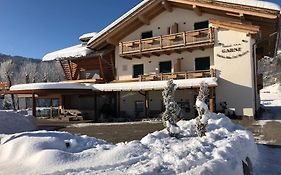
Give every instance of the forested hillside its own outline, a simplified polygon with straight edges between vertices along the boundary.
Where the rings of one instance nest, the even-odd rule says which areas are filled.
[[[42,82],[49,82],[60,81],[65,79],[64,74],[60,65],[58,62],[42,62],[41,60],[37,59],[27,58],[19,56],[15,56],[5,55],[0,53],[0,81],[7,81],[9,77],[10,78],[13,84],[25,83]]]

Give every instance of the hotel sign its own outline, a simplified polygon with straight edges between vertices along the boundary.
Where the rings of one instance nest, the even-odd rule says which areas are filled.
[[[221,48],[218,54],[217,55],[218,57],[226,59],[233,59],[241,57],[249,53],[249,50],[244,50],[244,48],[242,44],[237,44],[229,45],[221,44],[222,47]]]

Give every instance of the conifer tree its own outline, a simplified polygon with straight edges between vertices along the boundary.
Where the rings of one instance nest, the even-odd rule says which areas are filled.
[[[208,92],[208,87],[207,83],[204,83],[204,82],[200,84],[200,87],[199,92],[197,97],[195,106],[197,110],[198,114],[198,116],[196,119],[196,131],[198,136],[201,137],[205,136],[207,123],[210,116],[210,112],[206,103],[206,99],[208,98],[209,90]]]
[[[167,83],[167,87],[165,87],[163,93],[162,91],[163,102],[165,109],[164,113],[162,115],[162,120],[163,124],[166,128],[168,131],[170,136],[176,137],[178,134],[180,130],[180,129],[176,123],[177,121],[180,117],[181,113],[181,109],[174,99],[174,95],[176,88],[176,84],[173,83],[173,80],[169,80]]]

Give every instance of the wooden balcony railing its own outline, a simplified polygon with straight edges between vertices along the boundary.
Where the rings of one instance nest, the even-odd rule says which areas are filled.
[[[204,29],[189,31],[178,33],[167,35],[163,35],[155,37],[150,38],[131,41],[121,42],[119,44],[119,52],[120,56],[126,57],[127,56],[139,54],[139,55],[144,54],[146,54],[156,52],[160,52],[164,51],[182,49],[191,48],[195,47],[202,46],[202,44],[212,44],[213,42],[213,33],[212,28],[207,28],[205,29]]]
[[[213,69],[209,69],[211,70],[193,71],[182,72],[168,73],[152,74],[144,75],[140,75],[139,77],[139,81],[151,81],[175,79],[183,79],[198,78],[211,77],[215,77],[215,70]]]

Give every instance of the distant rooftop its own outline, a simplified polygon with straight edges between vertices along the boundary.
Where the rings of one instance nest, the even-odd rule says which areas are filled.
[[[87,42],[88,41],[94,36],[98,33],[96,32],[92,32],[90,33],[86,33],[80,36],[79,39],[81,41]]]
[[[61,60],[68,58],[71,58],[84,57],[92,53],[94,51],[88,48],[85,45],[79,44],[77,45],[63,49],[53,52],[47,54],[41,59],[44,61]]]

